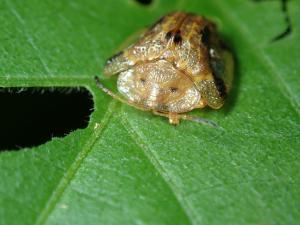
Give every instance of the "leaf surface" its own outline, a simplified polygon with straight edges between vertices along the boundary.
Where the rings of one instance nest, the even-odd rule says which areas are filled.
[[[0,85],[6,87],[19,86],[23,87],[60,86],[85,86],[93,93],[95,108],[88,129],[74,131],[64,138],[55,138],[41,146],[34,148],[0,153],[0,224],[225,224],[297,224],[300,219],[299,209],[300,195],[299,179],[300,163],[300,125],[299,120],[300,86],[299,39],[299,20],[300,4],[296,1],[289,1],[287,6],[293,32],[274,42],[270,41],[286,29],[285,15],[279,1],[242,1],[237,0],[219,1],[155,1],[148,7],[129,0],[47,1],[30,0],[26,1],[5,0],[0,3],[1,40],[0,49]],[[102,72],[105,59],[115,53],[127,37],[152,23],[166,13],[175,10],[191,11],[208,17],[217,22],[221,34],[234,52],[236,60],[236,69],[233,90],[224,108],[216,111],[205,109],[193,113],[217,122],[221,128],[216,129],[185,121],[178,126],[171,126],[165,119],[132,109],[113,100],[96,88],[93,78],[96,74],[103,78]],[[113,87],[115,79],[104,81],[108,86]]]

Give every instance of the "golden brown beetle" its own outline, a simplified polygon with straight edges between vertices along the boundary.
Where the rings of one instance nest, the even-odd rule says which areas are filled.
[[[119,74],[117,86],[119,91],[126,99],[124,99],[110,91],[102,85],[96,76],[98,86],[104,91],[115,98],[138,109],[150,111],[157,115],[168,117],[171,124],[178,124],[180,119],[192,120],[197,122],[214,124],[204,119],[184,114],[196,108],[202,108],[207,105],[212,108],[217,109],[223,106],[226,95],[231,85],[233,70],[233,58],[230,52],[224,46],[218,36],[215,24],[203,17],[189,13],[179,12],[174,12],[163,17],[159,20],[143,34],[137,42],[109,59],[106,64],[104,71],[105,75]]]

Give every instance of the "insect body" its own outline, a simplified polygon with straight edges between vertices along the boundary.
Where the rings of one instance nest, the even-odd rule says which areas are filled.
[[[97,80],[100,88],[117,99],[141,110],[149,110],[158,115],[164,116],[169,118],[169,122],[173,124],[178,124],[180,119],[184,119],[207,123],[207,120],[183,114],[197,108],[202,108],[206,106],[217,109],[223,106],[225,98],[230,88],[233,74],[233,59],[231,54],[218,37],[215,24],[203,17],[188,13],[178,12],[166,15],[149,28],[140,38],[137,42],[109,59],[106,64],[103,72],[107,75],[119,74],[117,86],[119,91],[126,99],[120,97],[107,89]]]

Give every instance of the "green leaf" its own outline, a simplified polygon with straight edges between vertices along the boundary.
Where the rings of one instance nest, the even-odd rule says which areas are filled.
[[[40,147],[0,153],[0,224],[200,224],[298,224],[300,220],[300,152],[300,125],[299,120],[300,104],[299,21],[300,4],[296,1],[288,1],[287,7],[292,29],[291,33],[276,41],[270,41],[286,29],[285,15],[279,1],[241,1],[237,0],[185,1],[164,1],[154,0],[150,6],[144,6],[133,0],[40,1],[36,0],[19,1],[5,0],[0,3],[0,85],[5,87],[20,86],[85,86],[92,92],[96,107],[88,128],[75,131],[64,138],[54,138]],[[222,35],[234,51],[236,59],[236,70],[233,90],[224,108],[220,110],[198,110],[194,113],[217,122],[223,129],[217,129],[185,121],[178,126],[169,125],[165,119],[120,104],[97,89],[93,77],[98,74],[103,80],[102,71],[105,60],[115,52],[128,36],[150,24],[166,13],[175,10],[185,10],[204,15],[216,21]],[[105,80],[106,84],[115,83],[113,79]]]

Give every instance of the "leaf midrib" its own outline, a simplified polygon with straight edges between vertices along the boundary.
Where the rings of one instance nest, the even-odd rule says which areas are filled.
[[[127,117],[121,112],[120,115],[122,118],[121,120],[124,128],[126,129],[132,140],[142,151],[146,157],[154,167],[169,188],[188,219],[190,224],[199,224],[199,220],[197,223],[196,218],[197,218],[193,208],[186,202],[183,195],[180,191],[176,184],[168,173],[161,164],[160,161],[157,156],[155,156],[154,152],[151,147],[147,142],[144,137],[140,135],[138,131],[133,127]],[[123,106],[122,109],[124,108]]]
[[[101,122],[101,127],[99,127],[95,133],[87,142],[83,150],[78,153],[76,158],[69,168],[61,179],[49,198],[41,212],[37,218],[35,225],[41,225],[46,223],[53,210],[55,206],[59,201],[66,189],[67,189],[76,173],[85,159],[91,151],[95,143],[100,139],[103,132],[105,128],[111,119],[116,116],[122,117],[121,121],[124,129],[126,129],[132,140],[141,150],[146,157],[154,167],[158,173],[167,185],[177,201],[179,205],[189,221],[189,224],[198,224],[196,213],[192,207],[185,201],[184,197],[175,183],[160,163],[158,158],[154,155],[149,145],[139,133],[132,126],[128,120],[128,118],[123,115],[122,112],[118,112],[118,114],[113,115],[113,113],[116,113],[116,107],[117,103],[114,99],[110,104]],[[118,111],[122,111],[124,107],[120,107]]]
[[[99,125],[99,127],[94,127],[94,135],[89,138],[86,143],[82,149],[77,155],[75,160],[67,170],[64,176],[60,180],[55,188],[52,193],[41,212],[38,216],[36,220],[35,225],[45,224],[47,220],[54,208],[57,203],[72,180],[84,160],[88,155],[92,149],[92,148],[99,138],[112,117],[115,110],[117,104],[113,99],[107,108],[107,110],[100,123],[96,123],[95,126]]]

